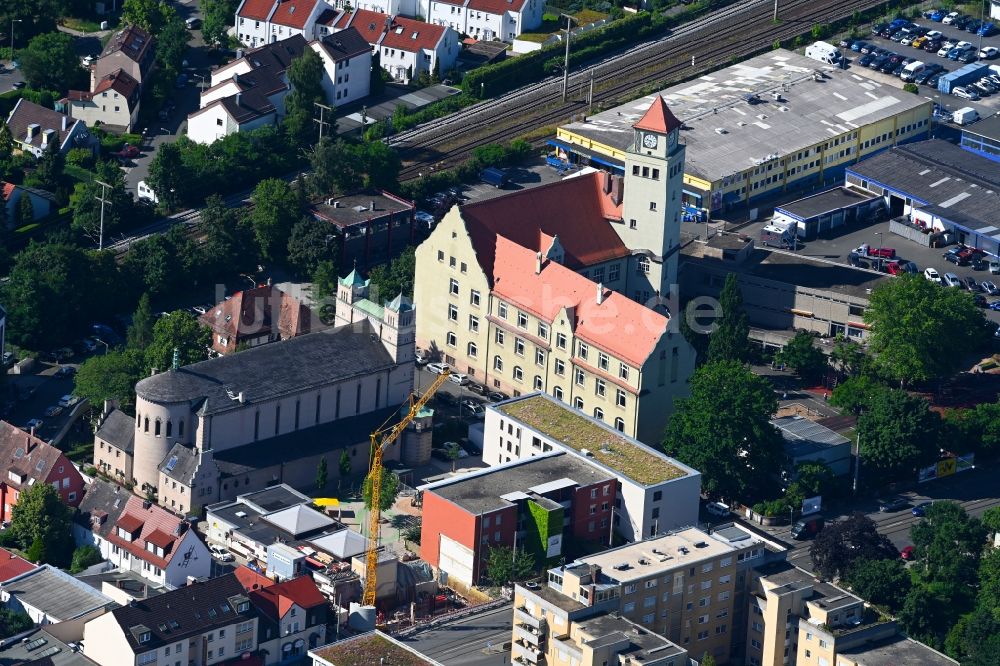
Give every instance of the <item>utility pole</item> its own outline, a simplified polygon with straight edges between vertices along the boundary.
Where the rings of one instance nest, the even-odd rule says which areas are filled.
[[[855,464],[852,488],[852,493],[856,495],[858,489],[860,465],[861,461],[860,446],[860,438],[856,444],[857,450],[855,457]]]
[[[592,110],[594,87],[594,83],[595,77],[594,70],[592,67],[591,71],[589,91],[588,98],[588,115],[592,114]]]
[[[99,242],[99,250],[103,250],[103,231],[104,225],[105,205],[112,203],[107,198],[107,190],[113,187],[112,186],[102,181],[96,180],[94,182],[101,186],[102,190],[100,195],[95,196],[95,199],[101,202],[100,217]]]
[[[778,0],[774,0],[773,17],[773,22],[777,22],[778,18]]]
[[[569,69],[569,58],[571,31],[572,17],[563,13],[567,20],[566,41],[563,83],[562,88],[562,100],[565,102],[567,98],[567,93]]]
[[[319,141],[321,141],[323,137],[324,126],[331,124],[324,120],[324,112],[327,111],[331,113],[333,112],[332,107],[318,102],[314,102],[314,106],[319,107],[320,111],[320,119],[314,119],[314,122],[317,122],[319,126]]]

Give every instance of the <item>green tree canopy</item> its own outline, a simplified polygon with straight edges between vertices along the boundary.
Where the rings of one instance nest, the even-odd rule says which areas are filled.
[[[184,22],[177,14],[172,6],[160,3],[165,8],[163,12],[163,24],[157,36],[155,57],[158,64],[163,68],[171,72],[178,72],[182,69],[184,57],[187,51],[190,34]]]
[[[857,429],[863,475],[866,470],[880,480],[899,478],[915,472],[918,466],[929,464],[938,458],[938,446],[941,423],[937,413],[930,411],[927,401],[896,388],[875,393],[868,407],[858,418]]]
[[[318,464],[316,476],[316,487],[318,491],[324,489],[327,484],[328,478],[328,465],[327,460],[324,456]]]
[[[302,56],[292,61],[287,70],[287,76],[291,89],[285,98],[286,115],[284,120],[286,132],[297,146],[306,146],[315,143],[319,135],[319,128],[313,121],[316,103],[326,104],[327,102],[322,86],[323,72],[323,61],[315,51],[307,49]],[[335,135],[335,119],[332,113],[324,112],[324,120],[330,123],[323,131],[324,135]]]
[[[6,608],[0,609],[0,639],[5,639],[22,633],[32,628],[34,623],[26,613]]]
[[[886,536],[878,533],[876,523],[862,513],[855,513],[847,519],[829,524],[816,536],[810,548],[810,557],[816,571],[822,577],[831,581],[834,577],[847,578],[855,563],[860,561],[894,559],[898,558],[898,552]]]
[[[502,545],[490,548],[487,558],[485,575],[489,582],[497,587],[524,580],[534,573],[536,565],[533,553],[521,549],[515,550],[509,546]]]
[[[931,583],[926,585],[916,585],[911,589],[899,613],[899,620],[909,636],[936,648],[943,648],[943,639],[945,635],[958,620],[962,608],[967,606],[964,596],[968,593],[960,591],[957,597],[955,587],[939,583]],[[963,661],[963,666],[968,663]]]
[[[292,227],[299,218],[300,212],[297,207],[297,198],[288,184],[283,180],[271,178],[261,181],[256,187],[252,195],[253,208],[250,217],[261,256],[267,259],[276,260],[283,257]]]
[[[127,344],[130,348],[142,350],[153,342],[153,330],[155,323],[155,318],[152,311],[148,293],[144,293],[140,298],[132,318],[132,322],[127,331]]]
[[[27,47],[16,54],[25,79],[31,87],[37,90],[48,90],[64,93],[72,87],[77,87],[85,78],[85,73],[80,66],[80,61],[74,50],[71,36],[61,32],[48,32],[32,38]]]
[[[998,623],[1000,620],[1000,548],[993,548],[987,549],[980,561],[978,573],[979,588],[978,595],[978,607],[991,613]]]
[[[401,293],[407,296],[412,296],[413,292],[415,269],[415,248],[411,246],[405,249],[387,266],[383,264],[375,267],[369,272],[370,288],[370,297],[377,302],[381,301],[390,300]]]
[[[867,357],[862,346],[855,341],[846,339],[842,335],[838,335],[836,339],[830,355],[830,361],[836,369],[845,374],[850,375],[856,375],[861,372]]]
[[[73,547],[73,538],[71,532],[71,511],[61,498],[57,490],[49,483],[39,483],[27,487],[20,492],[17,503],[12,510],[10,529],[15,539],[24,547],[29,547],[37,541],[43,545],[45,561],[60,567],[66,566],[70,563]]]
[[[70,198],[70,207],[72,211],[72,228],[97,244],[101,229],[101,198],[105,198],[103,231],[105,242],[133,216],[134,208],[133,200],[126,188],[123,170],[113,162],[99,161],[96,166],[97,179],[112,187],[105,188],[95,182],[83,182],[77,183]]]
[[[311,279],[313,287],[312,294],[316,301],[333,300],[336,294],[338,277],[336,264],[330,260],[320,261],[312,274]]]
[[[334,229],[330,224],[310,217],[305,217],[293,225],[287,246],[287,262],[300,276],[309,276],[313,274],[321,261],[330,261],[336,263],[339,257],[339,240],[334,234]]]
[[[182,149],[184,145],[183,137],[181,141],[164,143],[159,145],[153,158],[150,162],[147,183],[156,193],[161,205],[169,211],[176,210],[182,201],[186,201],[190,196],[190,191],[195,182],[189,176],[189,171],[184,168]]]
[[[234,209],[227,207],[220,196],[213,194],[207,198],[200,214],[202,222],[200,228],[204,230],[206,235],[205,242],[202,247],[203,265],[210,277],[233,274],[241,271],[254,269],[258,263],[258,253],[252,227],[249,221],[241,218]]]
[[[183,366],[207,359],[207,348],[211,343],[211,332],[209,328],[202,326],[192,314],[186,311],[178,310],[157,320],[153,328],[153,339],[145,351],[145,361],[147,368],[155,368],[161,371],[171,368],[175,349],[179,351],[179,365]]]
[[[959,661],[964,666],[997,666],[1000,655],[1000,621],[988,610],[980,608],[961,617],[948,633],[945,643],[945,649],[948,654]]]
[[[864,320],[871,327],[868,345],[873,355],[873,364],[883,372],[905,384],[947,377],[961,367],[964,353],[981,348],[989,337],[984,315],[975,305],[970,294],[963,290],[942,288],[918,275],[903,275],[879,285],[870,296],[870,304],[864,315]],[[955,353],[940,353],[940,344],[944,339]]]
[[[985,455],[992,455],[1000,451],[1000,403],[981,403],[971,408],[963,410],[959,413],[952,412],[947,415],[947,420],[958,428],[958,436],[949,440],[950,448],[959,452],[972,450]]]
[[[750,360],[750,350],[748,341],[749,325],[746,313],[743,306],[743,298],[736,273],[729,273],[719,297],[719,302],[722,313],[715,331],[711,335],[708,348],[708,361],[733,360],[743,362]]]
[[[145,365],[141,351],[134,349],[113,350],[106,353],[92,356],[81,364],[75,376],[74,394],[86,400],[92,405],[99,408],[107,400],[115,400],[124,410],[130,410],[135,400],[134,388],[136,383],[145,374],[144,369]]]
[[[397,474],[388,470],[383,467],[381,476],[380,505],[381,511],[385,511],[392,507],[398,495],[400,488],[400,480]],[[365,477],[362,488],[362,493],[364,504],[367,509],[371,510],[372,506],[372,489],[371,476],[370,474]]]
[[[858,375],[847,379],[839,383],[832,392],[829,400],[830,404],[858,415],[873,402],[876,395],[889,390],[885,386],[867,375]]]
[[[34,175],[43,189],[54,193],[58,188],[63,177],[65,164],[65,159],[59,147],[58,142],[51,142],[47,147],[38,161]]]
[[[123,0],[121,21],[126,24],[137,26],[154,35],[158,35],[173,11],[171,7],[161,0]]]
[[[937,501],[925,509],[925,518],[912,526],[911,532],[918,569],[926,579],[963,587],[975,585],[980,558],[988,531],[977,518],[971,518],[957,502]]]
[[[827,496],[833,492],[837,482],[836,478],[831,469],[821,461],[810,461],[799,464],[796,471],[796,482],[804,497]]]
[[[74,550],[71,561],[70,572],[76,574],[81,572],[90,567],[103,561],[100,550],[94,546],[90,545],[83,545]]]
[[[16,226],[28,225],[34,221],[34,207],[31,196],[26,192],[18,199],[17,210],[17,219]]]
[[[848,580],[852,589],[865,600],[887,608],[894,612],[901,608],[911,587],[911,580],[902,559],[863,560],[858,561],[849,569]]]
[[[675,410],[667,426],[664,447],[667,453],[703,472],[702,489],[710,495],[731,499],[749,499],[748,495],[762,490],[770,484],[770,475],[780,468],[783,457],[783,437],[769,421],[778,407],[772,386],[767,380],[754,374],[737,360],[723,361],[711,361],[695,371],[690,381],[690,397],[677,400]]]
[[[227,29],[233,23],[236,10],[239,3],[232,0],[202,0],[200,7],[203,19],[202,30],[204,41],[211,46],[220,46],[228,43]]]
[[[779,361],[786,364],[794,369],[801,379],[808,381],[814,381],[820,378],[826,370],[828,363],[826,355],[814,345],[815,337],[807,332],[798,332],[776,356]]]
[[[345,448],[341,454],[338,465],[341,477],[348,477],[351,473],[352,467],[350,458]]]

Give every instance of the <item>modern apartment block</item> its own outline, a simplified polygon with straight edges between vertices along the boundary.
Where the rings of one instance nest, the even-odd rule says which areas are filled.
[[[709,533],[696,528],[689,528],[580,559],[571,564],[549,570],[546,586],[519,586],[515,588],[513,641],[526,640],[525,631],[537,638],[525,660],[549,653],[551,642],[569,633],[573,623],[601,614],[614,613],[651,631],[661,634],[697,658],[708,652],[721,664],[728,662],[735,642],[739,642],[745,623],[745,592],[751,566],[784,553],[784,548],[733,524],[729,524]]]
[[[582,459],[593,466],[607,471],[617,482],[612,521],[616,532],[627,541],[633,541],[697,523],[700,494],[701,473],[578,410],[544,393],[536,393],[487,406],[484,422],[483,461],[492,466],[562,450],[570,456]]]

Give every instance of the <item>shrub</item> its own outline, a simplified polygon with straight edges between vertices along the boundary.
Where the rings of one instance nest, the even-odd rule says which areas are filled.
[[[84,148],[72,148],[68,153],[66,159],[67,164],[86,169],[92,168],[94,161],[94,157],[92,151]]]

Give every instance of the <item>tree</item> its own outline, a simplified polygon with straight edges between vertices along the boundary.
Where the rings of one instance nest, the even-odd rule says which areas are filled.
[[[136,349],[114,350],[101,355],[92,356],[81,364],[75,376],[74,394],[87,401],[95,407],[100,407],[106,399],[115,401],[124,409],[129,409],[134,402],[134,386],[145,373],[141,350]]]
[[[979,590],[977,599],[979,608],[986,610],[992,614],[999,623],[1000,621],[1000,548],[989,548],[980,561],[978,573]]]
[[[345,448],[341,454],[338,465],[341,477],[345,477],[350,475],[352,471],[352,467],[350,458]]]
[[[121,18],[123,23],[136,26],[156,36],[163,27],[171,9],[168,5],[160,0],[125,0],[122,6],[122,14]]]
[[[26,613],[10,609],[5,608],[0,610],[0,639],[5,639],[16,635],[31,629],[34,623]]]
[[[1000,403],[981,403],[972,408],[964,410],[957,422],[961,436],[955,439],[956,446],[964,445],[966,451],[971,448],[982,454],[991,455],[1000,451]]]
[[[770,475],[779,468],[783,457],[783,437],[769,421],[778,407],[773,389],[767,380],[754,374],[737,360],[723,361],[711,361],[695,371],[690,380],[690,397],[676,400],[674,413],[668,422],[664,444],[665,452],[702,471],[703,490],[710,495],[731,499],[744,498],[770,484]]]
[[[848,581],[855,592],[865,600],[877,605],[884,606],[894,612],[901,608],[911,587],[911,580],[904,563],[900,559],[860,560],[853,565],[848,574]]]
[[[315,104],[327,102],[322,86],[323,72],[323,62],[319,55],[311,49],[307,49],[302,56],[292,61],[287,70],[287,76],[291,89],[285,98],[286,117],[284,121],[286,132],[296,145],[303,146],[315,143],[319,131],[313,122]],[[330,126],[324,128],[324,134],[334,135],[335,123],[332,113],[328,116],[324,115],[324,121],[331,122]]]
[[[73,553],[70,569],[71,573],[76,574],[81,572],[90,567],[103,561],[100,550],[94,546],[90,545],[84,545],[75,549]]]
[[[411,246],[405,249],[388,265],[375,266],[369,273],[371,299],[377,302],[391,299],[401,293],[407,296],[412,296],[415,270],[415,248]]]
[[[9,127],[4,121],[0,121],[0,161],[5,161],[11,158],[14,147],[13,137]]]
[[[931,411],[926,400],[897,389],[890,389],[875,393],[868,407],[858,418],[857,428],[862,469],[872,470],[879,479],[895,479],[914,472],[918,466],[931,463],[937,459],[939,436],[941,426],[939,414]]]
[[[50,142],[43,153],[37,164],[34,176],[37,178],[43,189],[53,192],[57,190],[63,177],[65,162],[63,154],[60,150],[58,142]]]
[[[928,580],[961,587],[976,585],[980,557],[988,531],[977,518],[971,518],[957,502],[937,501],[926,508],[925,518],[911,526],[911,536],[919,571]]]
[[[826,355],[814,345],[815,337],[807,332],[798,332],[778,353],[776,359],[794,369],[801,379],[808,381],[813,381],[819,379],[826,369],[828,364]]]
[[[997,666],[1000,650],[1000,622],[988,609],[980,608],[961,617],[950,630],[945,640],[945,649],[948,654],[961,662],[965,666]]]
[[[829,400],[830,404],[858,415],[871,404],[877,394],[887,391],[886,387],[867,375],[858,375],[847,379],[839,383],[832,392]]]
[[[708,361],[734,360],[744,362],[750,359],[750,350],[748,341],[749,327],[747,316],[744,310],[742,293],[735,273],[730,273],[727,277],[719,298],[722,314],[715,331],[710,338],[708,350]]]
[[[402,164],[397,152],[382,141],[371,141],[360,145],[358,149],[363,151],[362,162],[365,174],[364,183],[365,187],[381,189],[393,189],[398,186],[398,178]]]
[[[383,467],[381,477],[380,505],[381,511],[385,511],[392,507],[400,490],[400,479],[396,474],[388,470]],[[372,510],[372,494],[371,475],[369,474],[364,480],[362,489],[363,499],[365,506],[368,510]]]
[[[1000,506],[995,506],[986,511],[981,518],[982,524],[991,532],[995,534],[1000,531]]]
[[[699,666],[716,666],[716,661],[712,655],[706,652],[703,655],[700,661]]]
[[[328,472],[327,461],[324,456],[320,461],[317,468],[316,485],[317,490],[321,490],[325,488],[327,481]]]
[[[524,580],[534,573],[536,565],[534,555],[527,551],[514,549],[508,546],[501,545],[489,549],[486,565],[486,578],[495,586],[501,586]]]
[[[146,368],[156,368],[162,371],[172,367],[175,348],[179,353],[179,365],[183,366],[207,359],[207,349],[211,342],[211,329],[201,325],[193,315],[186,311],[179,310],[159,319],[153,327],[153,339],[145,351]]]
[[[17,212],[17,219],[16,226],[21,226],[31,224],[34,220],[34,208],[31,197],[28,192],[23,192],[18,201]]]
[[[192,179],[183,164],[182,153],[183,139],[176,142],[160,144],[157,148],[156,153],[150,163],[147,183],[155,192],[162,206],[169,211],[175,210],[181,202],[188,199],[190,183]]]
[[[683,315],[679,317],[679,329],[684,338],[692,347],[696,353],[696,363],[699,365],[703,364],[707,359],[708,348],[710,339],[708,335],[703,332],[692,327],[691,322],[698,324],[698,314],[699,310],[695,307],[696,303],[692,301],[687,304],[684,308]]]
[[[824,496],[828,495],[834,490],[836,483],[836,478],[831,469],[821,461],[811,461],[800,464],[796,471],[796,479],[795,483],[802,491],[803,497]]]
[[[72,228],[97,243],[102,230],[101,217],[101,197],[105,200],[104,206],[103,229],[104,239],[108,238],[132,217],[134,210],[134,202],[126,187],[123,170],[112,161],[99,161],[96,166],[97,180],[106,183],[111,188],[105,188],[95,182],[77,183],[70,198],[70,207],[72,211]]]
[[[295,194],[284,180],[271,178],[261,181],[254,190],[252,197],[253,207],[250,217],[261,256],[267,259],[276,260],[281,258],[293,225],[301,212],[297,210]]]
[[[313,298],[318,302],[330,299],[336,295],[338,276],[336,266],[332,261],[327,260],[319,262],[311,277]]]
[[[933,583],[926,585],[916,585],[910,591],[899,613],[899,620],[908,635],[933,647],[942,647],[943,637],[956,622],[965,603],[962,597],[953,596],[955,589],[938,583]]]
[[[227,207],[220,195],[214,194],[207,198],[200,214],[201,222],[200,228],[204,230],[206,235],[205,242],[202,248],[202,264],[211,275],[228,275],[258,265],[258,254],[252,228],[248,221],[242,220],[234,209]]]
[[[372,57],[370,76],[370,95],[375,96],[381,94],[384,90],[384,86],[385,82],[383,76],[383,71],[380,62],[380,53],[376,50]]]
[[[221,46],[228,43],[227,29],[232,24],[238,3],[228,0],[202,0],[200,6],[203,20],[201,29],[204,40],[209,46]]]
[[[878,533],[876,523],[862,513],[856,513],[847,519],[830,524],[816,536],[810,548],[810,557],[815,569],[820,576],[828,580],[838,577],[847,578],[854,564],[861,561],[870,560],[897,559],[898,554],[895,548],[887,537]]]
[[[17,56],[24,78],[34,90],[49,90],[61,93],[75,86],[84,74],[79,64],[79,58],[74,51],[72,37],[62,32],[49,32],[34,37],[25,49],[18,52]]]
[[[14,537],[22,546],[27,545],[39,551],[39,559],[60,567],[68,565],[71,559],[73,539],[71,533],[71,511],[63,502],[57,490],[51,484],[41,483],[29,486],[21,490],[16,504],[13,508],[10,527]]]
[[[127,331],[127,345],[134,349],[144,349],[152,343],[155,318],[151,308],[149,294],[145,292],[140,298],[132,318],[132,322]]]
[[[190,34],[184,22],[177,14],[173,7],[161,3],[161,6],[166,8],[163,13],[163,24],[157,37],[155,57],[158,64],[163,68],[171,72],[179,72],[182,68],[184,59],[190,38]]]
[[[989,338],[985,317],[975,305],[971,295],[963,290],[943,289],[918,275],[904,275],[883,283],[873,291],[863,320],[870,326],[868,345],[872,353],[874,366],[904,384],[947,377],[962,366],[965,352],[980,349]],[[942,340],[947,340],[951,348],[962,352],[946,354],[940,353],[939,345]]]
[[[287,262],[299,275],[308,276],[313,274],[320,262],[326,261],[336,262],[339,255],[339,242],[333,231],[333,227],[328,223],[309,217],[304,217],[292,227],[287,246]]]

